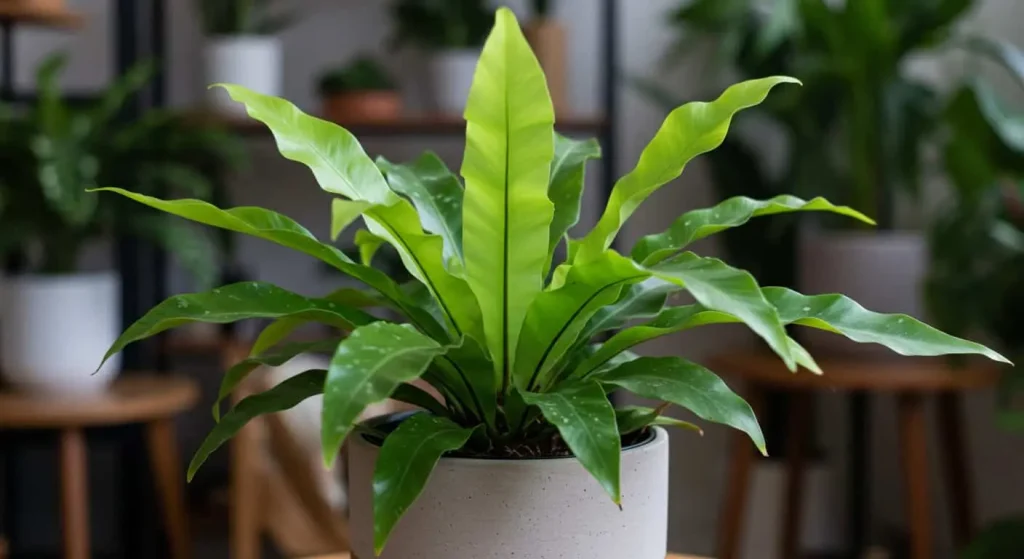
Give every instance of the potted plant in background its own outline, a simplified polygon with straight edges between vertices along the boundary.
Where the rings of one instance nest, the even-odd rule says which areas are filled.
[[[547,77],[549,90],[557,114],[563,114],[568,108],[568,92],[566,50],[566,33],[564,28],[554,16],[554,8],[555,0],[531,0],[532,16],[524,28],[524,34],[536,55]]]
[[[205,48],[206,78],[208,83],[237,83],[269,95],[281,95],[283,64],[282,43],[276,35],[291,22],[291,14],[274,5],[280,0],[196,0],[196,6],[207,41]],[[221,91],[209,90],[206,96],[210,107],[215,113],[225,116],[246,116]]]
[[[602,559],[663,559],[666,551],[668,460],[667,436],[659,423],[698,428],[660,416],[668,405],[679,405],[703,419],[744,430],[763,452],[765,441],[749,406],[710,371],[680,357],[639,357],[628,350],[645,340],[711,323],[745,323],[790,366],[819,370],[810,355],[785,332],[785,324],[799,324],[885,345],[904,355],[980,354],[1003,362],[1003,357],[980,345],[947,335],[907,316],[874,314],[841,295],[805,296],[785,288],[761,288],[748,273],[686,250],[691,242],[759,216],[800,211],[827,211],[870,222],[853,209],[786,196],[760,201],[740,197],[685,215],[667,231],[640,239],[628,258],[609,248],[624,222],[649,195],[681,174],[689,160],[718,146],[734,114],[762,102],[774,87],[797,81],[786,77],[761,78],[732,86],[713,102],[688,104],[673,110],[629,174],[619,180],[598,223],[581,239],[566,236],[579,217],[584,168],[593,146],[554,134],[554,111],[540,67],[509,9],[501,9],[483,51],[465,112],[467,136],[460,181],[453,173],[418,175],[413,164],[374,163],[346,129],[304,114],[289,102],[231,85],[223,87],[273,132],[284,157],[307,165],[332,200],[332,229],[336,234],[361,216],[369,232],[395,248],[415,281],[402,286],[374,268],[358,263],[285,216],[257,208],[220,209],[197,200],[168,201],[119,189],[108,189],[152,207],[202,223],[263,238],[318,258],[367,285],[367,292],[343,288],[324,297],[306,297],[265,283],[249,282],[167,299],[129,327],[107,353],[112,356],[130,343],[192,321],[227,322],[248,318],[276,319],[259,337],[251,357],[227,372],[220,395],[228,395],[259,362],[282,362],[309,346],[276,344],[295,323],[320,322],[352,333],[327,339],[336,346],[328,370],[311,370],[240,402],[221,418],[192,461],[190,474],[252,417],[289,408],[310,397],[323,394],[322,447],[329,464],[349,440],[353,548],[358,557],[465,559],[556,556]],[[423,412],[355,424],[362,409],[390,397],[421,407]],[[656,407],[613,408],[608,393],[619,388],[664,402]],[[360,309],[368,297],[405,316],[406,324],[389,323]],[[667,295],[685,289],[697,301],[691,305],[666,306]],[[408,384],[419,377],[438,390],[439,400]],[[639,321],[599,344],[594,336]],[[561,242],[569,247],[564,262],[551,262]]]
[[[932,144],[942,110],[937,88],[906,69],[911,58],[924,52],[938,52],[953,27],[974,2],[951,2],[947,9],[937,10],[929,0],[899,2],[776,2],[770,9],[750,0],[726,3],[696,0],[674,11],[671,22],[678,27],[683,47],[692,41],[710,39],[728,74],[746,77],[778,73],[801,76],[805,87],[784,92],[756,110],[775,125],[787,142],[782,173],[757,179],[755,184],[768,184],[774,189],[784,185],[801,193],[826,191],[836,201],[871,211],[879,221],[881,231],[870,231],[833,220],[821,220],[822,227],[799,234],[797,285],[812,293],[844,292],[878,310],[922,315],[921,287],[927,260],[918,196],[922,183],[935,175],[925,157],[926,147]],[[751,174],[734,168],[715,177],[716,184],[730,180],[741,190]],[[817,335],[811,341],[831,351],[864,351]],[[737,142],[731,149],[757,158],[757,150]],[[897,215],[901,200],[914,214],[909,218]]]
[[[82,272],[82,250],[117,235],[134,235],[151,241],[170,251],[205,284],[211,282],[216,271],[214,247],[202,233],[159,214],[113,200],[103,200],[87,193],[85,189],[109,183],[129,184],[150,193],[177,192],[208,198],[216,183],[216,174],[237,157],[232,138],[212,128],[199,127],[170,112],[151,112],[134,123],[116,118],[124,102],[151,78],[152,65],[139,65],[111,84],[94,102],[72,106],[63,100],[57,82],[65,57],[53,56],[39,66],[37,82],[38,100],[24,111],[2,106],[0,112],[0,254],[8,266],[0,312],[0,365],[5,380],[14,385],[39,392],[80,395],[101,390],[118,370],[118,361],[112,360],[96,375],[83,374],[83,363],[98,357],[116,336],[121,326],[119,279],[114,271]]]
[[[395,22],[395,46],[409,45],[422,49],[429,55],[434,98],[437,110],[446,114],[458,114],[465,105],[482,45],[493,22],[493,12],[488,8],[486,0],[397,0],[393,6],[392,11]]]
[[[394,82],[379,62],[367,56],[361,56],[341,67],[326,71],[319,79],[318,88],[323,104],[323,114],[327,120],[340,123],[379,122],[396,120],[401,116],[402,102],[401,96]]]

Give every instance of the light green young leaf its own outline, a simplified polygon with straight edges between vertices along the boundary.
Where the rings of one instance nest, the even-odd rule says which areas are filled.
[[[655,276],[686,288],[698,302],[708,309],[728,313],[742,320],[780,356],[790,370],[795,370],[796,364],[786,333],[777,311],[765,298],[755,280],[749,273],[730,267],[718,259],[701,257],[691,253],[684,253],[649,269]]]
[[[368,406],[387,399],[400,384],[414,380],[420,376],[434,358],[444,353],[445,349],[432,339],[420,334],[411,326],[378,322],[357,329],[339,344],[331,361],[325,386],[321,425],[322,448],[326,465],[333,464],[342,443],[361,413]]]
[[[331,214],[331,240],[334,241],[340,236],[341,232],[362,215],[372,204],[366,202],[347,200],[339,198],[332,199]]]
[[[554,141],[554,159],[551,166],[548,197],[555,207],[549,235],[548,264],[552,259],[554,251],[564,235],[578,222],[585,183],[585,168],[588,160],[600,158],[602,149],[596,139],[579,140],[568,138],[556,133]]]
[[[520,329],[528,307],[541,290],[547,260],[549,231],[554,208],[547,196],[550,166],[554,151],[554,111],[542,70],[510,10],[502,8],[497,11],[495,27],[484,46],[465,110],[467,125],[465,153],[461,172],[466,184],[463,219],[464,229],[465,274],[472,292],[479,301],[487,347],[498,370],[510,375]],[[506,390],[509,379],[504,376],[502,389]]]
[[[230,285],[205,292],[173,296],[159,304],[126,329],[106,353],[104,362],[130,343],[188,323],[199,322],[220,324],[255,318],[296,318],[315,321],[340,328],[352,328],[373,322],[377,319],[361,310],[348,308],[331,300],[309,298],[267,283],[259,282],[246,282]]]
[[[310,342],[298,342],[287,344],[272,352],[249,358],[233,365],[225,374],[221,382],[217,397],[213,407],[213,413],[215,420],[220,421],[220,406],[231,394],[249,375],[253,371],[261,366],[277,367],[282,365],[302,353],[315,353],[332,352],[341,339],[329,339]]]
[[[627,406],[616,409],[616,418],[619,431],[622,437],[653,425],[659,425],[676,427],[696,432],[703,436],[703,430],[697,425],[670,417],[661,416],[662,408],[652,408],[640,406]]]
[[[274,320],[265,326],[257,337],[250,349],[249,357],[257,357],[264,354],[268,350],[286,339],[297,329],[310,321],[303,318],[296,318],[288,317]]]
[[[520,335],[514,368],[514,383],[520,390],[529,391],[547,385],[547,374],[576,342],[579,334],[596,312],[616,301],[624,288],[647,279],[651,274],[638,266],[633,261],[608,250],[602,257],[590,263],[571,267],[565,285],[557,289],[540,293],[529,307]]]
[[[596,383],[589,382],[573,385],[564,385],[553,392],[543,393],[521,393],[527,404],[538,406],[546,420],[556,427],[569,448],[584,467],[600,484],[616,504],[621,504],[620,475],[621,441],[617,426],[615,410],[611,405],[603,388]]]
[[[370,266],[375,255],[378,250],[386,241],[382,238],[364,229],[359,229],[354,236],[354,241],[359,251],[361,264],[365,266]]]
[[[322,189],[328,192],[341,195],[351,200],[368,202],[374,205],[391,205],[399,199],[389,188],[383,176],[352,134],[336,124],[308,115],[286,100],[258,93],[238,85],[217,84],[228,92],[232,99],[245,105],[249,116],[265,124],[273,134],[280,152],[285,158],[306,165],[313,173]]]
[[[624,223],[647,197],[663,185],[680,176],[688,162],[700,154],[713,150],[722,143],[735,113],[761,103],[774,86],[785,83],[800,83],[795,78],[778,76],[742,82],[729,87],[716,101],[687,103],[671,112],[655,136],[642,153],[636,167],[615,184],[604,212],[595,228],[581,240],[570,243],[570,254],[575,262],[586,262],[597,257],[608,248]]]
[[[377,555],[381,553],[393,528],[422,491],[438,461],[445,453],[461,449],[473,434],[474,428],[463,428],[448,419],[419,413],[404,420],[394,432],[387,436],[381,448],[376,464],[373,481],[374,548]]]
[[[642,237],[634,247],[631,254],[633,259],[647,266],[654,265],[696,241],[732,227],[741,226],[754,217],[805,211],[825,211],[847,216],[869,224],[874,224],[873,220],[846,206],[836,206],[820,197],[807,201],[788,195],[782,195],[762,201],[740,196],[728,199],[713,207],[686,212],[674,222],[667,231]]]
[[[294,407],[306,399],[322,393],[327,372],[322,370],[311,370],[292,377],[264,392],[243,399],[216,424],[195,454],[189,466],[187,477],[190,482],[197,471],[212,453],[234,436],[252,419],[258,416],[283,411]]]
[[[412,163],[396,165],[381,157],[377,158],[377,165],[384,173],[392,190],[407,197],[415,205],[423,230],[442,236],[444,246],[443,257],[446,264],[454,258],[461,263],[463,259],[462,225],[463,202],[464,190],[458,179],[435,153],[427,151]]]
[[[713,373],[700,365],[675,357],[643,357],[623,364],[594,378],[603,384],[610,385],[625,389],[639,396],[666,401],[689,410],[702,419],[730,426],[748,434],[759,450],[766,455],[765,440],[751,407],[740,397],[733,392]]]
[[[995,361],[1010,363],[1004,356],[982,345],[946,334],[907,315],[876,313],[865,309],[853,300],[841,295],[827,295],[807,296],[785,288],[771,287],[763,289],[767,300],[778,309],[779,315],[784,322],[816,328],[839,334],[859,343],[877,343],[905,356],[934,356],[954,354],[978,354]]]
[[[384,273],[372,268],[355,263],[334,246],[320,242],[310,232],[290,218],[275,212],[255,207],[241,207],[224,210],[202,201],[190,199],[167,201],[115,188],[105,188],[97,190],[114,192],[161,211],[208,225],[261,238],[312,256],[377,290],[416,325],[432,336],[442,340],[447,335],[444,329],[432,316],[410,300],[396,283]]]

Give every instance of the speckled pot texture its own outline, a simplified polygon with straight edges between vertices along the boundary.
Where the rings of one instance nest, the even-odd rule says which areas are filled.
[[[648,442],[623,450],[621,465],[622,507],[621,511],[574,458],[507,460],[442,458],[422,494],[398,524],[380,558],[387,559],[663,559],[666,555],[669,449],[667,432],[657,427]],[[373,559],[372,494],[372,473],[379,449],[359,436],[350,438],[349,465],[352,542],[356,559]]]

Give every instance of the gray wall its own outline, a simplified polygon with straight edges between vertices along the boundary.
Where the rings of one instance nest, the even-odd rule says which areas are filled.
[[[384,52],[389,32],[386,2],[363,0],[299,0],[301,21],[282,35],[286,46],[286,96],[308,110],[317,109],[312,80],[321,68],[364,50]],[[713,426],[702,439],[679,433],[673,439],[672,547],[701,554],[712,552],[719,502],[724,482],[727,432]],[[254,166],[233,181],[233,195],[236,203],[266,205],[295,217],[319,234],[327,233],[329,208],[307,172],[276,157],[271,142],[254,138],[251,144]],[[983,520],[1020,508],[1024,501],[1024,487],[1013,485],[1014,474],[1024,470],[1024,443],[992,428],[992,394],[976,394],[970,400],[972,459]],[[73,36],[37,31],[19,31],[20,63],[19,84],[31,85],[31,63],[52,47],[63,46],[74,52],[66,86],[73,89],[90,89],[110,78],[109,31],[105,2],[78,0],[71,2],[92,15],[88,28]],[[570,34],[571,103],[581,113],[594,113],[600,106],[599,14],[595,0],[563,0],[558,7]],[[632,75],[661,75],[657,58],[672,38],[663,25],[662,13],[676,2],[669,0],[622,0],[619,27],[623,50],[619,66]],[[192,14],[193,1],[170,2],[170,100],[176,106],[190,107],[203,95],[202,40]],[[638,211],[626,233],[627,239],[667,226],[680,212],[713,202],[702,162],[697,160],[680,180],[658,193]],[[243,260],[258,277],[302,291],[322,292],[335,278],[325,277],[310,260],[266,244],[247,240],[241,245]],[[882,521],[902,524],[901,486],[897,469],[891,400],[879,400],[876,424],[876,488],[872,496],[873,511]],[[627,170],[660,123],[663,113],[624,86],[620,122],[620,170]],[[708,328],[650,343],[645,350],[697,358],[750,343],[743,330]],[[987,0],[969,25],[1017,41],[1024,4],[1011,0]],[[842,457],[843,438],[839,411],[846,404],[842,396],[831,396],[821,419],[833,457]],[[423,77],[413,57],[388,55],[388,64],[405,77],[412,106]],[[422,141],[368,141],[366,149],[400,159],[419,152]],[[697,71],[684,69],[662,78],[685,95],[701,91]],[[918,68],[939,78],[957,72],[955,61],[921,61]],[[460,156],[461,142],[444,140],[429,145],[455,164]],[[713,241],[701,248],[710,254],[718,251]]]

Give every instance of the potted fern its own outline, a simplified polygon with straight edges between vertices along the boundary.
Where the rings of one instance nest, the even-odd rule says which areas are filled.
[[[393,81],[379,62],[367,56],[361,56],[344,65],[324,72],[318,82],[318,88],[322,101],[324,117],[328,120],[340,123],[367,122],[384,122],[398,119],[401,113],[402,105],[401,95]]]
[[[628,350],[642,341],[711,323],[745,323],[794,371],[800,366],[818,372],[812,357],[785,332],[786,324],[798,324],[885,345],[904,355],[979,354],[1004,362],[1004,357],[980,345],[944,334],[909,317],[874,314],[841,295],[807,296],[782,288],[761,288],[748,273],[686,250],[694,241],[761,215],[823,210],[870,222],[851,208],[787,196],[761,201],[739,198],[683,215],[668,231],[643,238],[627,256],[609,248],[626,219],[655,190],[679,176],[689,161],[721,143],[734,113],[762,102],[774,87],[797,83],[792,77],[768,77],[732,86],[713,102],[687,104],[672,111],[631,172],[619,180],[597,225],[580,239],[566,237],[579,215],[585,162],[599,155],[595,142],[566,139],[554,133],[554,112],[541,69],[510,10],[501,9],[482,53],[465,112],[467,139],[460,179],[429,154],[409,165],[369,159],[354,136],[339,126],[305,115],[289,102],[232,85],[222,86],[272,131],[284,157],[307,165],[331,199],[334,234],[361,218],[364,262],[381,243],[394,246],[414,280],[403,286],[372,267],[358,263],[285,216],[253,207],[224,210],[196,200],[167,201],[118,189],[110,190],[171,214],[275,242],[319,259],[366,284],[366,292],[345,288],[322,297],[308,297],[254,281],[168,299],[128,328],[110,350],[111,356],[130,343],[192,321],[227,322],[248,318],[275,319],[257,339],[251,356],[228,371],[219,393],[223,400],[258,363],[280,363],[314,345],[278,344],[291,328],[308,321],[336,327],[338,334],[317,344],[333,348],[328,370],[312,370],[240,402],[221,418],[189,466],[189,475],[255,416],[287,409],[310,397],[323,395],[322,442],[326,462],[334,462],[344,441],[350,445],[351,520],[354,553],[361,558],[588,557],[598,559],[663,559],[666,552],[668,441],[661,423],[697,430],[695,426],[661,416],[668,405],[680,406],[705,420],[741,429],[763,453],[763,436],[750,407],[710,371],[681,357],[639,357]],[[418,406],[422,412],[356,423],[366,406],[390,397]],[[617,388],[664,402],[656,407],[613,407],[608,394]],[[407,319],[402,325],[384,321],[362,309],[384,304]],[[668,294],[685,290],[697,301],[689,306],[665,306]],[[598,344],[593,339],[636,320],[643,321]],[[436,399],[409,383],[420,378],[442,395]],[[568,257],[551,270],[556,247],[565,240]]]

